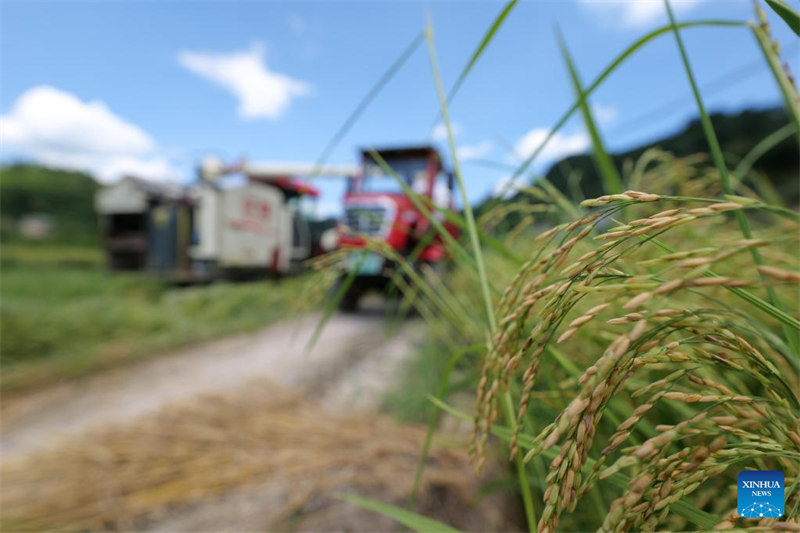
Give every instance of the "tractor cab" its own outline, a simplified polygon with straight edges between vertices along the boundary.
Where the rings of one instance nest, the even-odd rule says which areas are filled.
[[[384,242],[401,255],[413,258],[415,265],[441,263],[446,257],[446,250],[441,236],[435,233],[428,215],[437,218],[452,235],[457,235],[457,228],[446,220],[445,212],[453,209],[453,175],[446,171],[439,153],[432,145],[362,151],[360,173],[350,178],[344,202],[343,232],[340,237],[341,247],[353,249],[350,269],[356,270],[356,274],[342,301],[343,309],[355,309],[361,295],[369,289],[385,290],[394,272],[394,265],[376,254],[360,252],[370,239]],[[412,201],[408,190],[418,195],[419,202]],[[416,207],[421,201],[427,214]]]
[[[418,238],[428,230],[429,222],[416,207],[405,191],[410,190],[419,195],[429,210],[453,209],[453,184],[452,175],[444,170],[442,160],[437,150],[431,146],[420,146],[377,150],[378,157],[374,157],[371,151],[361,151],[361,174],[350,178],[345,199],[345,224],[353,233],[381,239],[398,251],[405,251],[413,246]]]
[[[443,168],[441,159],[436,149],[430,146],[377,150],[378,157],[373,156],[373,151],[362,151],[361,157],[362,163],[362,174],[350,181],[350,193],[384,193],[404,195],[404,189],[392,173],[401,178],[405,185],[418,194],[431,198],[436,184],[436,180],[442,172]],[[442,185],[448,188],[447,177],[442,175]],[[388,171],[385,166],[389,167],[392,172]],[[384,166],[379,160],[383,160]]]

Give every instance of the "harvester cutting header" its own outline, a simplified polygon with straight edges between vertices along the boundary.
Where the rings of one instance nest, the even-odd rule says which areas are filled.
[[[419,261],[435,264],[445,258],[444,246],[440,238],[422,239],[430,229],[430,221],[416,207],[392,173],[397,176],[431,208],[452,209],[453,176],[445,171],[439,153],[431,146],[378,149],[380,163],[367,151],[362,152],[360,166],[320,166],[302,163],[242,163],[226,166],[219,158],[207,157],[199,167],[197,184],[189,188],[172,187],[130,178],[99,192],[96,201],[109,263],[111,269],[141,269],[179,281],[202,281],[225,277],[292,273],[298,271],[306,259],[341,246],[358,249],[366,244],[365,237],[382,240],[399,253],[407,255],[420,244]],[[308,176],[349,180],[344,202],[343,228],[323,227],[302,209],[301,198],[319,196],[317,189],[301,179]],[[354,307],[363,291],[372,288],[382,289],[388,281],[388,265],[379,257],[370,255],[355,263],[356,279],[343,303],[347,307]],[[227,186],[222,178],[234,174],[244,175],[245,182]]]

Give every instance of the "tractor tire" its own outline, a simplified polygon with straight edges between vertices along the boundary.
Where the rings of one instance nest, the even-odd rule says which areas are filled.
[[[338,304],[339,310],[346,313],[354,313],[358,311],[358,304],[360,299],[363,294],[361,287],[358,287],[355,281],[354,281],[341,298]],[[335,287],[333,292],[334,298],[338,293],[339,289],[344,280],[341,280]]]

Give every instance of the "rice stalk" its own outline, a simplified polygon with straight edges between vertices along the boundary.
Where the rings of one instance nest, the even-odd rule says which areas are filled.
[[[748,24],[781,92],[787,113],[794,124],[796,133],[800,142],[800,100],[796,84],[788,70],[788,65],[783,65],[780,60],[778,43],[772,39],[770,30],[765,13],[757,3],[754,4],[757,22]]]
[[[611,503],[603,530],[652,529],[668,519],[672,506],[741,461],[773,462],[790,476],[797,475],[798,446],[789,435],[799,434],[796,412],[800,407],[796,371],[785,345],[760,332],[781,326],[780,318],[757,307],[733,310],[724,305],[719,290],[764,286],[797,291],[797,255],[774,253],[781,265],[768,265],[748,276],[737,265],[754,249],[767,250],[790,243],[776,235],[754,239],[731,238],[728,215],[768,209],[756,199],[705,201],[706,207],[692,207],[698,201],[631,190],[586,201],[583,205],[600,209],[572,223],[562,224],[546,233],[548,251],[527,262],[509,284],[498,306],[498,329],[492,339],[478,388],[478,420],[473,438],[473,451],[482,455],[497,418],[498,401],[513,382],[522,384],[517,409],[519,418],[510,437],[511,456],[524,452],[526,461],[555,447],[556,453],[550,465],[538,530],[556,531],[561,515],[575,510],[580,499],[594,489],[599,482],[619,472],[633,469],[632,491]],[[587,345],[605,345],[601,355],[585,368],[576,385],[575,394],[558,415],[533,438],[521,439],[521,432],[549,345],[555,343]],[[666,404],[686,418],[655,426],[656,433],[637,446],[627,446],[648,414]],[[684,243],[699,241],[698,236],[722,231],[728,238],[700,239],[704,246],[657,254],[648,242],[655,238]],[[612,398],[640,398],[629,418],[607,429]],[[599,232],[599,223],[619,214],[623,206],[634,214],[647,207],[651,213]],[[628,329],[610,337],[590,326],[603,317],[610,326]],[[610,435],[598,458],[590,461],[598,432]],[[758,425],[733,424],[724,417],[732,415],[737,420],[761,420]],[[669,466],[669,477],[657,477]],[[798,493],[786,496],[794,504]]]
[[[433,28],[429,22],[426,33],[430,60],[443,120],[446,126],[449,147],[453,162],[454,172],[462,198],[464,209],[464,216],[477,267],[477,271],[486,312],[486,317],[488,321],[488,333],[493,334],[497,327],[485,264],[474,216],[461,171],[448,110],[447,99],[444,92],[438,65],[434,41]],[[533,528],[536,518],[530,489],[525,468],[521,461],[517,460],[517,471],[524,507],[529,529]],[[505,416],[511,423],[514,419],[514,413],[510,394],[506,394],[504,400],[502,408]]]

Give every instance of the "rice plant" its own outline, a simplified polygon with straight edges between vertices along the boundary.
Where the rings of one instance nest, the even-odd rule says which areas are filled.
[[[603,530],[653,530],[675,515],[691,522],[675,521],[671,527],[714,526],[714,516],[727,516],[736,511],[735,494],[727,489],[744,466],[782,470],[791,485],[798,475],[798,419],[797,356],[778,333],[782,324],[796,330],[798,321],[762,300],[756,293],[770,286],[797,305],[797,219],[793,213],[777,212],[785,218],[763,229],[763,238],[743,239],[729,219],[734,212],[773,210],[757,200],[738,197],[715,201],[628,191],[583,202],[597,210],[571,223],[559,225],[539,236],[544,245],[517,273],[497,305],[498,330],[489,345],[479,384],[472,451],[480,468],[490,431],[496,423],[504,391],[518,389],[517,416],[509,442],[511,456],[523,455],[526,464],[544,457],[549,463],[543,486],[543,508],[539,521],[539,531],[556,531],[562,513],[575,511],[582,498],[594,491],[618,496],[604,503]],[[544,425],[541,416],[529,416],[532,405],[542,393],[555,390],[566,394],[546,406],[556,414]],[[702,511],[703,505],[677,506],[700,488],[715,493],[713,513]],[[598,227],[626,207],[642,215],[601,232]],[[760,248],[772,264],[750,269],[750,250]],[[624,491],[603,486],[622,473]],[[800,504],[797,490],[787,494],[787,510]],[[573,365],[553,368],[553,361],[566,356]]]
[[[564,41],[561,47],[577,99],[554,126],[545,142],[512,173],[511,182],[525,175],[552,136],[579,110],[592,136],[594,157],[607,194],[575,204],[542,179],[476,218],[467,203],[458,221],[467,241],[450,243],[457,270],[446,280],[418,275],[404,257],[391,257],[407,273],[397,285],[407,298],[419,302],[422,316],[447,340],[449,363],[433,403],[440,409],[475,424],[469,448],[476,471],[484,467],[488,450],[506,446],[531,531],[730,529],[737,528],[800,530],[797,514],[800,503],[800,355],[798,214],[764,198],[770,189],[748,175],[753,160],[777,140],[797,133],[798,94],[758,5],[755,22],[720,20],[678,22],[665,0],[669,24],[636,40],[589,84],[582,84]],[[652,149],[620,172],[604,150],[587,99],[628,58],[656,38],[674,38],[708,145],[708,153],[681,158]],[[780,89],[791,123],[760,143],[734,170],[728,166],[697,85],[681,32],[699,26],[751,31]],[[781,470],[786,477],[786,509],[783,517],[744,522],[736,512],[736,474],[744,469]],[[448,104],[516,3],[510,1],[493,22],[447,98],[439,75],[431,26],[426,34],[443,121],[448,124]],[[449,375],[456,366],[474,371],[475,411],[472,416],[446,403]],[[378,510],[421,530],[431,527],[385,505]],[[800,18],[788,4],[769,2],[790,25]],[[459,184],[464,187],[451,134],[447,135]],[[429,427],[428,446],[438,419],[433,417]],[[491,234],[506,224],[503,237]],[[417,479],[425,464],[424,448]],[[376,244],[372,250],[392,254]]]

